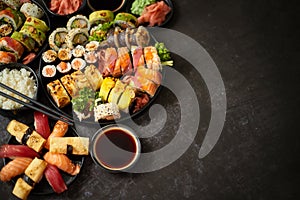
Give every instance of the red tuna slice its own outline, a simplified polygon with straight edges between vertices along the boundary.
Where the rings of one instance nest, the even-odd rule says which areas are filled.
[[[48,118],[48,116],[40,112],[35,111],[34,114],[34,125],[35,129],[43,138],[47,139],[51,133]]]
[[[45,177],[48,182],[54,191],[54,192],[59,193],[61,193],[68,189],[67,188],[67,187],[64,181],[64,180],[61,175],[58,168],[56,166],[49,164],[48,164],[44,172]]]
[[[22,157],[26,157],[33,158],[41,156],[35,151],[27,146],[23,145],[15,145],[5,144],[0,147],[0,158],[5,158]]]

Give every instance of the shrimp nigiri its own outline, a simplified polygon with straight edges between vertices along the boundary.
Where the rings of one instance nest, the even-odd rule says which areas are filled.
[[[25,169],[26,169],[33,159],[32,158],[22,157],[18,157],[11,161],[1,169],[0,174],[0,180],[4,182],[9,181],[16,176],[20,175],[20,174],[24,173]]]
[[[78,174],[80,171],[80,166],[78,165],[73,164],[71,160],[65,155],[64,154],[56,153],[47,152],[44,156],[44,158],[49,164],[54,165],[63,171],[69,174],[74,175]]]
[[[48,149],[50,148],[50,138],[53,137],[63,137],[66,133],[68,130],[68,124],[62,121],[57,121],[50,135],[47,139],[47,140],[45,144],[45,148]]]

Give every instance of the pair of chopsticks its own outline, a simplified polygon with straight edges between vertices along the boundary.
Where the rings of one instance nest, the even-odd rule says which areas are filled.
[[[23,98],[29,101],[30,103],[25,102],[21,100],[7,94],[1,91],[0,90],[0,95],[16,102],[23,105],[36,111],[38,111],[56,120],[60,120],[63,121],[69,125],[74,125],[74,120],[71,118],[67,116],[66,116],[59,112],[46,106],[39,102],[23,94],[0,82],[0,87],[1,87]],[[40,106],[40,108],[38,107],[36,106]],[[36,105],[31,105],[34,104]]]

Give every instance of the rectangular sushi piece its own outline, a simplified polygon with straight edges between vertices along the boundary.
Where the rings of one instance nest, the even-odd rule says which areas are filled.
[[[79,91],[78,87],[75,85],[77,85],[75,80],[74,79],[71,75],[67,74],[68,75],[65,75],[60,79],[62,84],[63,84],[64,87],[67,91],[71,97],[73,97],[77,95]]]
[[[96,67],[97,66],[91,65],[90,65],[86,67],[84,71],[85,76],[90,84],[93,90],[95,91],[100,89],[103,79],[103,78],[100,72]]]
[[[31,186],[21,178],[18,178],[16,183],[13,189],[12,193],[17,197],[21,199],[27,199],[28,196],[33,188],[33,186]]]
[[[47,89],[49,93],[58,107],[61,108],[62,108],[68,105],[71,101],[69,96],[67,92],[62,85],[58,79],[47,84]]]
[[[119,99],[119,98],[124,91],[126,86],[128,85],[123,83],[121,83],[123,82],[118,79],[115,84],[115,85],[111,91],[110,91],[108,99],[108,102],[117,104]]]
[[[15,120],[13,120],[8,124],[7,129],[7,131],[12,135],[16,137],[16,140],[23,144],[23,143],[27,145],[29,147],[37,152],[40,152],[42,149],[46,141],[42,136],[35,131],[30,129],[28,126],[22,123]]]
[[[39,183],[43,176],[43,173],[47,165],[47,162],[41,159],[35,158],[33,160],[26,169],[24,173],[27,176],[33,181],[35,182],[33,183]]]
[[[74,155],[88,155],[89,151],[89,138],[85,137],[54,137],[50,139],[50,147],[49,151],[53,153],[57,153],[68,154],[70,153]]]
[[[162,68],[159,56],[158,55],[156,48],[153,46],[149,46],[144,48],[144,55],[147,67],[148,68],[155,70],[157,70],[157,71],[162,69]]]
[[[84,88],[91,88],[91,86],[84,73],[79,70],[74,72],[71,75],[71,76],[74,80],[77,88],[80,90]]]

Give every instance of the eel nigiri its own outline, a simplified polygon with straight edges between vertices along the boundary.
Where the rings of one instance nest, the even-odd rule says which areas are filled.
[[[61,193],[68,189],[57,167],[53,165],[49,164],[48,164],[44,172],[45,177],[48,182],[54,191],[54,192],[59,193]]]
[[[49,149],[50,145],[50,138],[53,137],[63,137],[66,133],[68,130],[68,124],[64,122],[59,120],[60,121],[57,121],[51,133],[47,139],[46,143],[45,144],[45,148],[48,149]]]
[[[75,175],[79,173],[80,171],[80,166],[78,165],[73,164],[71,160],[65,155],[64,154],[56,153],[47,152],[44,156],[44,159],[50,164],[54,165],[63,171],[71,175]]]
[[[50,131],[49,123],[48,120],[48,116],[40,112],[36,112],[38,111],[34,112],[34,125],[35,129],[43,138],[47,139],[49,136],[51,132]]]
[[[21,175],[32,161],[33,160],[32,158],[22,157],[18,157],[11,161],[1,169],[0,174],[0,180],[4,182],[9,181],[16,176]]]
[[[0,147],[0,158],[4,158],[9,157],[11,158],[16,157],[27,157],[32,158],[39,157],[39,155],[37,152],[25,145],[15,145],[5,144]]]

